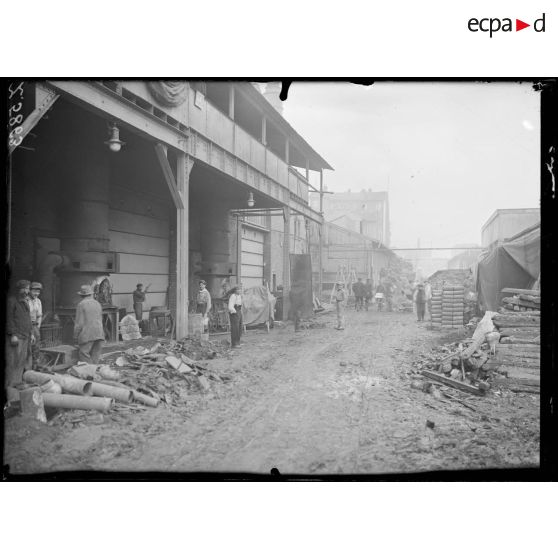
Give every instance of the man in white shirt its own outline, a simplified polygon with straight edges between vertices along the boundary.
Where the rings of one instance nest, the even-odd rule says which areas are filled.
[[[240,346],[241,331],[242,319],[241,321],[242,303],[242,298],[240,294],[240,286],[235,286],[229,299],[228,306],[231,330],[231,349]]]
[[[211,296],[209,292],[206,287],[206,282],[203,280],[199,280],[199,290],[197,294],[196,303],[196,312],[201,313],[203,317],[204,329],[208,326],[209,322],[208,317],[212,304],[211,300]]]
[[[347,301],[347,296],[345,292],[344,285],[342,282],[338,282],[335,286],[335,291],[334,298],[336,305],[337,325],[334,329],[340,330],[344,330],[344,311]]]
[[[38,282],[32,282],[30,288],[30,295],[28,301],[30,312],[32,327],[32,332],[34,339],[31,344],[32,364],[33,368],[36,369],[40,352],[39,344],[40,342],[40,329],[43,317],[41,300],[39,299],[42,289],[42,284]]]

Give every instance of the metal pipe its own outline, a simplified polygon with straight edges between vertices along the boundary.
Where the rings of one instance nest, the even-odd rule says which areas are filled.
[[[133,398],[133,391],[127,389],[115,387],[108,385],[95,382],[92,382],[92,394],[95,396],[108,397],[120,402],[128,403],[132,402]]]
[[[102,397],[88,397],[73,395],[44,393],[42,394],[44,406],[48,407],[68,409],[95,410],[104,413],[109,411],[113,403],[113,399]]]
[[[153,407],[157,407],[159,400],[155,398],[146,395],[142,393],[135,390],[133,390],[133,399],[147,406]]]
[[[36,384],[41,386],[50,380],[54,381],[61,386],[63,392],[71,394],[86,396],[90,396],[93,394],[92,389],[92,382],[83,380],[69,375],[51,374],[31,370],[24,372],[23,379],[27,382]]]

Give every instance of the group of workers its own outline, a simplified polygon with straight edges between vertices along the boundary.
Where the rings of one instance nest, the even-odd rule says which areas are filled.
[[[388,283],[381,282],[375,290],[369,277],[364,284],[359,277],[356,282],[351,285],[355,300],[355,311],[361,311],[364,309],[368,311],[371,299],[375,298],[378,305],[378,310],[381,310],[385,300],[388,312],[392,310],[393,287]],[[412,296],[416,309],[418,322],[424,321],[427,306],[431,312],[431,307],[432,291],[430,282],[417,283]],[[336,306],[337,318],[337,324],[335,329],[344,330],[344,310],[347,304],[348,296],[343,282],[337,282],[335,285],[334,298]]]
[[[6,321],[6,353],[5,383],[6,387],[11,387],[21,384],[24,370],[37,366],[40,350],[40,329],[43,318],[42,305],[40,298],[42,287],[41,283],[24,280],[20,280],[15,284],[16,289],[14,294],[8,297]],[[82,299],[77,306],[74,324],[74,336],[79,348],[79,359],[86,362],[97,363],[100,357],[104,333],[102,322],[102,307],[93,297],[93,288],[89,285],[83,285],[78,293]]]

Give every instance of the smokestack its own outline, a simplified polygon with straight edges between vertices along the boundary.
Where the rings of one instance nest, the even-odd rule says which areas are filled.
[[[280,100],[279,95],[281,91],[281,82],[268,82],[265,88],[264,96],[273,107],[281,114],[283,113],[283,102]]]

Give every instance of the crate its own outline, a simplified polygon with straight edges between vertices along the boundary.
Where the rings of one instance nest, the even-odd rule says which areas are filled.
[[[63,327],[58,324],[46,324],[41,326],[40,331],[40,337],[39,348],[47,348],[56,346],[62,344],[62,337]]]

